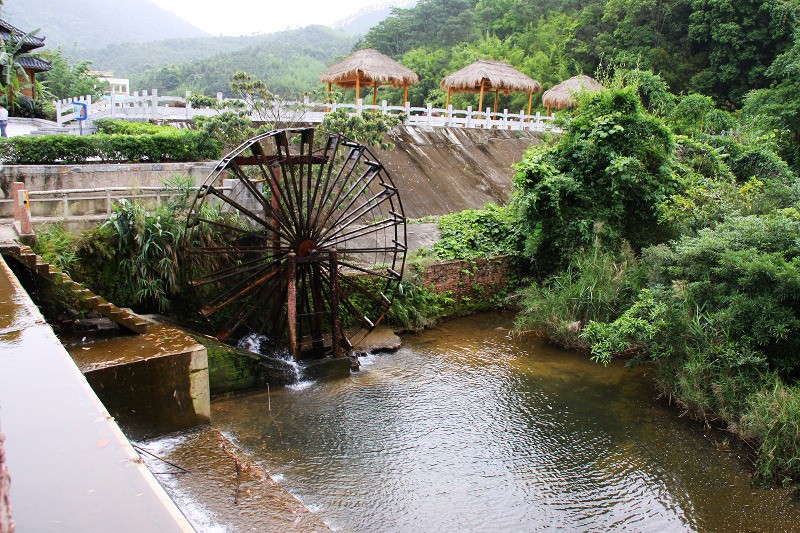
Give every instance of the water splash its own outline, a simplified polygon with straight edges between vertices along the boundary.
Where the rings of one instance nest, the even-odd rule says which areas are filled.
[[[268,337],[262,334],[252,333],[242,338],[238,343],[237,347],[251,352],[276,358],[285,361],[292,370],[294,377],[294,383],[288,386],[294,390],[303,390],[316,382],[312,380],[304,380],[304,375],[303,368],[286,350],[276,350],[273,346],[273,341]]]
[[[236,347],[242,349],[255,353],[264,354],[261,351],[262,345],[266,348],[269,338],[262,334],[252,333],[240,339]]]

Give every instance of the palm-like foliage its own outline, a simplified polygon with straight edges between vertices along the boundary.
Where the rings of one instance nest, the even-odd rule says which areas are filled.
[[[22,52],[22,47],[27,39],[36,35],[40,31],[37,29],[20,36],[16,36],[14,32],[10,32],[8,40],[3,42],[0,48],[0,65],[2,92],[2,97],[10,110],[13,107],[15,98],[20,94],[22,90],[32,86],[30,79],[24,68],[20,63],[20,59],[34,56],[29,52]]]

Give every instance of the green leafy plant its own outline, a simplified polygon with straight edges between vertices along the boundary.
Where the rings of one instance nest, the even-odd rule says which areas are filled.
[[[511,216],[507,209],[493,204],[487,204],[483,209],[479,210],[470,209],[442,216],[437,219],[440,235],[440,240],[432,246],[437,258],[442,260],[467,259],[513,254],[517,251],[516,235],[513,231],[512,220]]]

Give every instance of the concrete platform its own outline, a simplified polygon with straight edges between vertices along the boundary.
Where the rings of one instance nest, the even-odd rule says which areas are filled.
[[[108,414],[70,357],[2,259],[0,257],[0,429],[5,435],[5,459],[11,480],[10,497],[17,532],[154,532],[193,531],[191,526],[147,469],[113,420]]]

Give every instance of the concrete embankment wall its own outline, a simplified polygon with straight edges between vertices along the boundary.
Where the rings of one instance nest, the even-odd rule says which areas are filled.
[[[399,190],[406,216],[416,218],[428,215],[440,215],[472,208],[480,208],[489,203],[501,204],[508,201],[512,187],[513,165],[521,160],[525,151],[530,145],[542,143],[542,133],[520,131],[398,126],[389,136],[396,147],[389,150],[373,150],[380,161],[387,169]]]
[[[450,213],[470,208],[480,208],[490,202],[501,204],[507,201],[511,192],[512,165],[519,161],[528,146],[541,142],[541,133],[520,131],[398,126],[389,135],[395,147],[388,150],[373,149],[375,155],[387,169],[399,190],[406,215],[411,218]],[[216,162],[193,163],[46,165],[9,165],[0,167],[0,190],[3,198],[10,198],[14,181],[24,182],[28,190],[35,191],[88,188],[117,187],[159,186],[174,175],[190,175],[198,184],[203,182],[215,166]]]
[[[12,192],[12,183],[16,181],[24,182],[28,190],[37,191],[107,187],[161,186],[165,181],[177,175],[188,175],[194,177],[196,183],[202,183],[216,165],[216,162],[197,162],[195,163],[152,163],[108,164],[56,165],[10,165],[0,166],[0,189],[4,198],[9,198]]]

